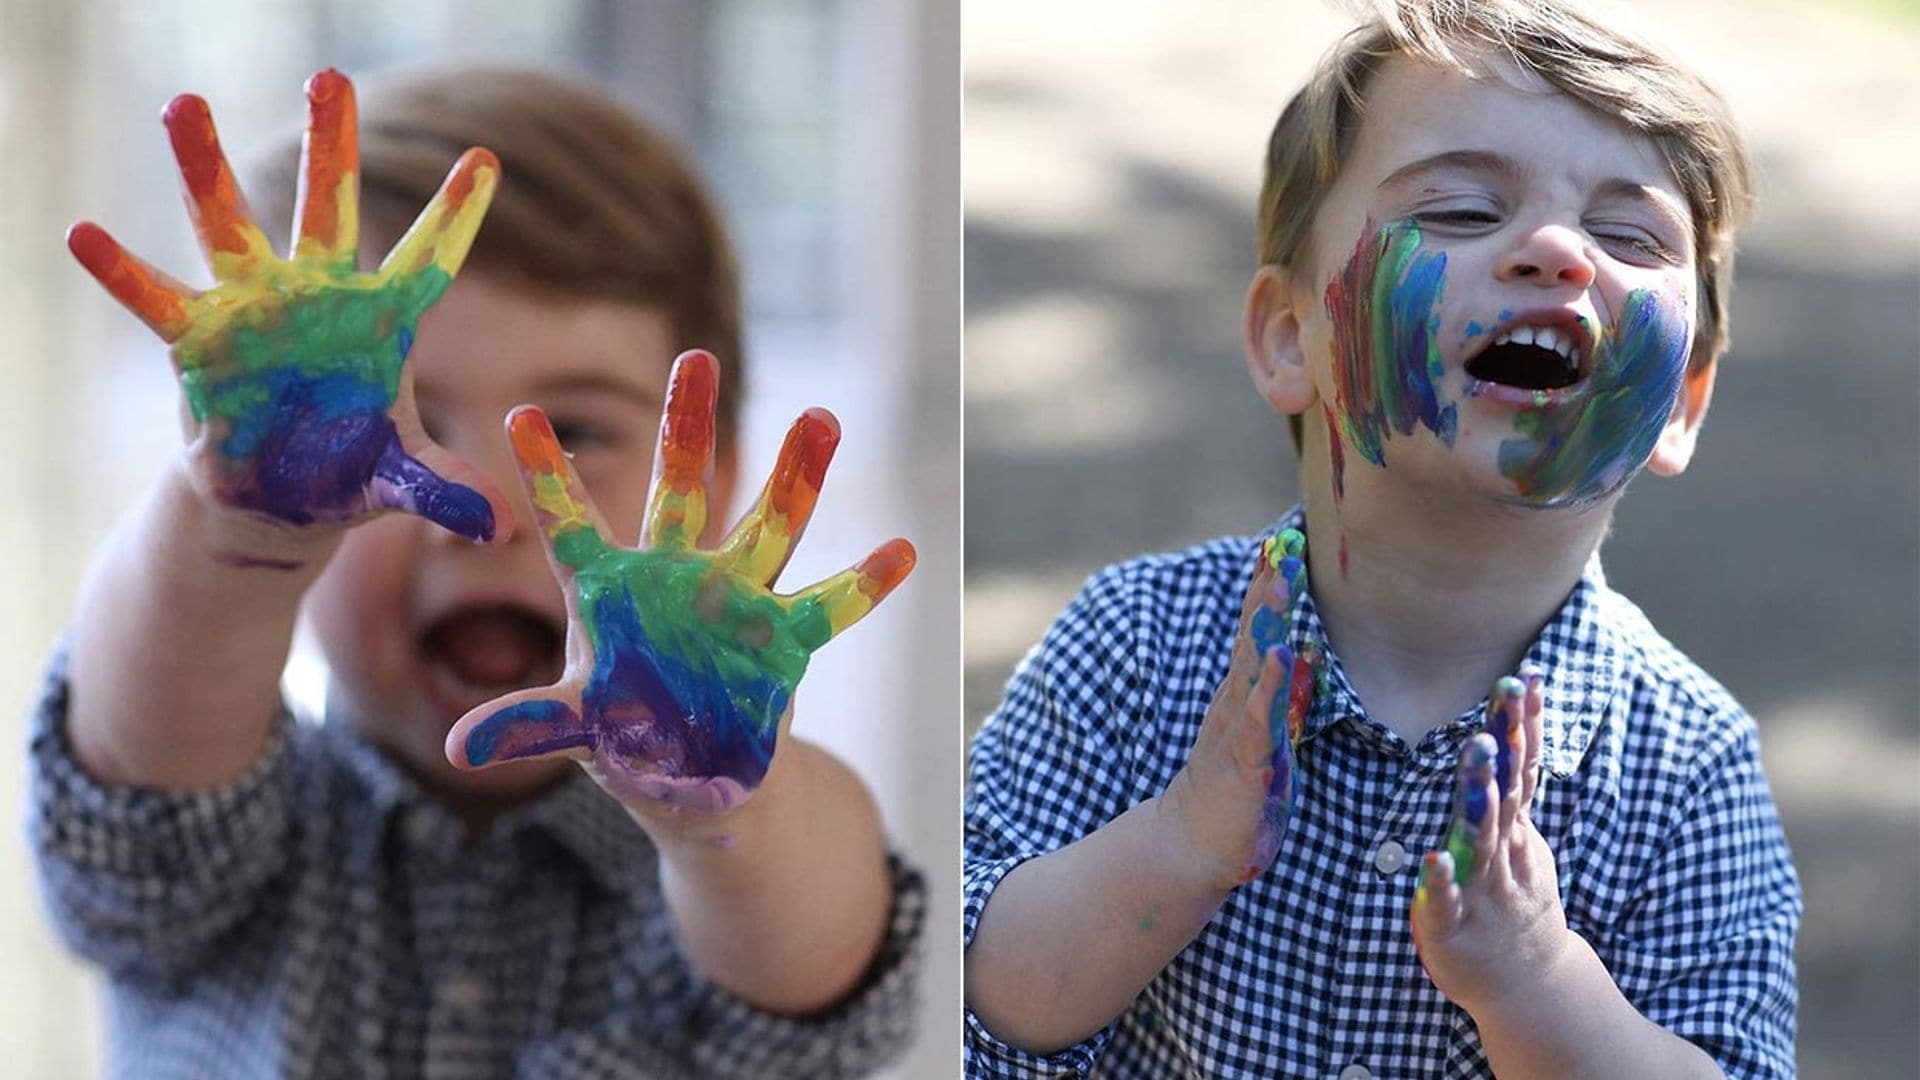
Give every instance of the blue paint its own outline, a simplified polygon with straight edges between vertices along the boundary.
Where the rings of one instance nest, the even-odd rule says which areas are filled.
[[[579,726],[577,716],[566,703],[555,700],[532,700],[518,703],[493,714],[471,729],[466,740],[466,751],[469,761],[476,766],[489,763],[504,750],[508,758],[547,753],[586,745],[585,731]]]
[[[1446,254],[1422,252],[1414,259],[1391,294],[1393,345],[1391,353],[1406,401],[1417,403],[1417,419],[1449,446],[1455,441],[1457,429],[1456,407],[1451,404],[1440,407],[1437,387],[1446,374],[1437,339],[1441,320],[1437,310],[1443,285]],[[1396,418],[1395,428],[1403,435],[1412,434],[1415,418],[1404,415]]]
[[[1576,394],[1554,407],[1526,412],[1515,418],[1516,437],[1503,440],[1498,451],[1500,471],[1514,482],[1519,502],[1534,506],[1554,507],[1587,504],[1618,492],[1648,460],[1671,413],[1681,388],[1690,342],[1690,321],[1647,290],[1634,290],[1627,296],[1620,317],[1596,345],[1592,372]]]

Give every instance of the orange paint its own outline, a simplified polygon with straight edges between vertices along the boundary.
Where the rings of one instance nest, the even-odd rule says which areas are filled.
[[[187,317],[185,299],[170,285],[162,281],[152,269],[130,255],[102,229],[92,223],[82,222],[72,227],[66,235],[69,249],[83,266],[120,302],[156,331],[164,340],[171,341],[184,332]]]
[[[836,419],[825,409],[811,408],[803,413],[789,430],[768,484],[767,493],[770,508],[786,520],[790,529],[798,533],[815,508],[826,472],[840,438],[840,430]]]
[[[676,362],[667,399],[660,440],[662,475],[671,487],[682,490],[701,479],[711,458],[715,442],[715,415],[718,381],[717,361],[708,353],[694,351]]]
[[[567,465],[563,451],[546,416],[537,409],[523,408],[512,413],[509,425],[510,437],[517,457],[529,468],[537,472],[566,475]]]
[[[862,561],[856,568],[861,576],[862,589],[876,604],[905,579],[917,562],[917,553],[910,541],[897,537],[882,545]]]
[[[442,189],[445,211],[448,216],[456,214],[473,191],[476,175],[483,170],[499,171],[498,158],[489,150],[477,147],[468,150],[462,157],[446,181]]]
[[[249,252],[248,233],[249,215],[233,174],[221,149],[206,101],[197,95],[185,94],[172,99],[162,116],[187,189],[190,213],[207,249],[246,256]]]
[[[339,245],[340,214],[339,191],[342,180],[357,170],[357,103],[350,82],[337,70],[327,69],[314,75],[306,85],[310,105],[306,145],[307,171],[301,182],[305,185],[300,206],[300,235],[315,240],[330,251]]]

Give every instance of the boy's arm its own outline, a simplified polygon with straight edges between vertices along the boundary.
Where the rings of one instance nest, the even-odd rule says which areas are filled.
[[[185,184],[189,212],[217,283],[199,293],[142,261],[89,222],[69,230],[68,247],[104,288],[169,344],[186,402],[185,449],[110,538],[84,586],[68,655],[43,708],[34,746],[38,790],[36,836],[57,917],[81,950],[138,967],[167,969],[245,914],[252,889],[285,863],[285,756],[266,754],[280,705],[277,686],[301,598],[349,526],[387,510],[411,511],[476,539],[493,537],[496,514],[510,527],[504,501],[484,478],[424,437],[404,362],[414,328],[460,266],[487,202],[498,167],[483,150],[469,153],[378,272],[356,270],[354,98],[345,78],[329,70],[309,81],[310,118],[302,165],[305,193],[291,258],[278,259],[242,199],[203,100],[183,94],[163,114]]]
[[[1750,720],[1726,728],[1738,737],[1701,771],[1636,911],[1602,947],[1614,957],[1605,964],[1592,945],[1565,925],[1552,852],[1528,818],[1540,757],[1540,683],[1529,678],[1530,687],[1505,679],[1490,699],[1490,727],[1463,751],[1454,831],[1447,850],[1427,855],[1413,914],[1415,940],[1428,973],[1445,994],[1472,1014],[1490,1062],[1502,1077],[1720,1076],[1785,1077],[1794,1075],[1792,942],[1799,915],[1798,890],[1761,773]],[[1496,735],[1510,740],[1511,752],[1502,755]]]
[[[1078,597],[1016,673],[1003,706],[974,743],[967,814],[966,899],[969,1075],[1049,1074],[1065,1067],[1086,1072],[1104,1044],[1105,1029],[1209,921],[1232,890],[1271,861],[1277,823],[1267,819],[1277,756],[1272,724],[1276,699],[1285,709],[1288,666],[1276,655],[1258,656],[1245,629],[1261,610],[1276,615],[1288,602],[1272,567],[1263,564],[1248,589],[1233,660],[1183,767],[1164,792],[1142,799],[1129,776],[1143,731],[1141,663],[1130,629],[1134,616],[1123,572],[1101,575]]]
[[[792,1016],[816,1015],[843,1002],[866,981],[883,943],[895,899],[877,807],[862,783],[843,763],[813,744],[789,738],[753,799],[718,815],[684,815],[665,828],[655,814],[635,814],[660,849],[662,887],[682,948],[690,962],[717,986],[762,1010]]]
[[[301,598],[339,542],[337,534],[314,535],[251,520],[201,496],[177,461],[115,529],[84,583],[71,639],[68,735],[76,761],[100,783],[187,792],[220,787],[237,778],[259,759],[280,704],[279,678],[288,653]]]
[[[660,852],[663,885],[683,951],[705,978],[759,1009],[791,1016],[817,1013],[840,1004],[869,974],[894,904],[877,811],[858,778],[828,754],[788,735],[792,698],[812,652],[874,608],[912,569],[914,550],[903,540],[888,541],[855,568],[786,596],[770,591],[809,518],[840,432],[825,410],[808,410],[792,427],[760,499],[716,548],[700,548],[714,448],[718,363],[697,349],[678,357],[672,370],[641,547],[619,545],[539,409],[522,406],[507,419],[510,436],[540,531],[569,608],[567,669],[558,683],[496,699],[462,717],[446,737],[449,761],[466,768],[558,754],[572,757],[649,832]]]
[[[257,758],[278,702],[277,683],[302,597],[349,526],[390,509],[415,513],[476,539],[493,539],[495,520],[510,516],[493,485],[423,435],[404,361],[420,317],[459,270],[489,199],[499,167],[487,151],[470,151],[376,273],[357,271],[357,119],[351,85],[338,72],[322,71],[308,83],[309,123],[301,160],[303,198],[290,258],[279,259],[246,206],[203,99],[176,97],[162,115],[181,170],[190,217],[217,284],[196,292],[125,250],[98,226],[83,221],[68,232],[69,249],[102,286],[166,342],[186,400],[186,447],[147,500],[114,536],[83,592],[73,644],[71,743],[80,763],[103,782],[184,790],[213,787],[236,777]]]

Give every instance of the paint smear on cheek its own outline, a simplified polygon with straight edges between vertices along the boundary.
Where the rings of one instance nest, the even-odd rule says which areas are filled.
[[[1678,306],[1645,289],[1629,293],[1618,319],[1596,346],[1592,373],[1582,395],[1560,406],[1521,413],[1515,420],[1516,437],[1503,441],[1498,452],[1501,472],[1513,482],[1521,502],[1542,508],[1577,505],[1604,498],[1618,491],[1648,460],[1670,415],[1683,379],[1689,346],[1688,319]]]
[[[1423,426],[1451,446],[1457,430],[1456,406],[1441,403],[1437,384],[1445,374],[1438,343],[1439,316],[1435,309],[1444,288],[1445,254],[1421,250],[1421,233],[1410,220],[1398,220],[1376,230],[1370,224],[1343,271],[1328,285],[1324,301],[1332,325],[1336,415],[1340,436],[1374,465],[1386,465],[1385,443],[1394,435],[1406,436]]]

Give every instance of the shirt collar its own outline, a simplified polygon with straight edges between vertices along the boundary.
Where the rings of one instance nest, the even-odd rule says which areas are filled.
[[[498,817],[486,844],[512,848],[522,836],[543,837],[583,867],[601,887],[612,893],[625,894],[654,873],[655,863],[651,841],[620,804],[578,769],[572,769],[555,785]],[[322,737],[334,745],[334,755],[358,785],[372,818],[354,841],[355,853],[364,859],[378,858],[383,838],[401,818],[414,818],[428,823],[418,830],[398,829],[398,845],[444,848],[447,855],[457,853],[461,837],[455,817],[422,789],[418,782],[384,752],[361,736],[346,720],[336,717],[322,725]]]
[[[1551,773],[1564,778],[1576,770],[1620,686],[1625,667],[1625,646],[1614,618],[1607,616],[1616,595],[1607,585],[1596,550],[1560,608],[1528,648],[1524,658],[1546,672],[1542,764]],[[1297,653],[1311,647],[1323,657],[1319,685],[1303,728],[1303,742],[1350,716],[1362,724],[1385,728],[1371,720],[1327,639],[1324,622],[1318,612],[1311,579],[1295,610],[1289,630],[1289,645]],[[1444,753],[1448,767],[1465,738],[1484,727],[1486,704],[1484,700],[1438,730],[1441,739],[1425,738],[1416,752]],[[1298,505],[1253,540],[1255,554],[1266,537],[1288,528],[1306,531],[1303,505]]]

